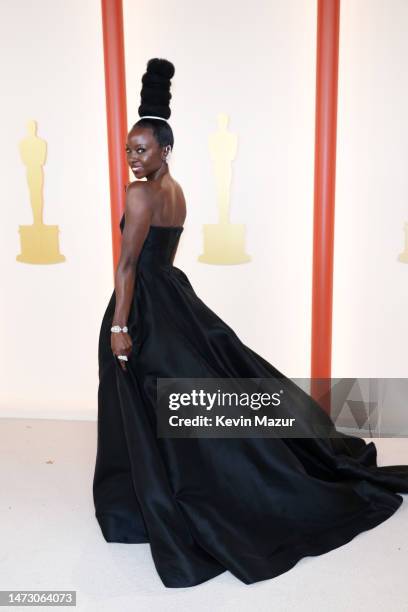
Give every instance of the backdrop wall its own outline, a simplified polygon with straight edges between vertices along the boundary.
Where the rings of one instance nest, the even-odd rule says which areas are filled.
[[[175,263],[186,272],[199,296],[236,331],[242,341],[290,377],[310,376],[310,349],[316,16],[316,4],[307,0],[258,0],[250,5],[229,0],[189,3],[184,0],[124,1],[124,8],[129,129],[137,119],[142,75],[149,57],[166,57],[175,63],[171,106],[175,144],[170,163],[171,174],[183,185],[189,212]],[[0,74],[6,90],[2,103],[3,222],[1,228],[3,294],[1,324],[2,335],[0,415],[96,419],[98,373],[97,346],[100,323],[113,287],[103,56],[100,5],[97,0],[40,0],[34,4],[18,0],[2,7],[1,37],[5,50]],[[407,329],[407,267],[396,259],[404,247],[403,225],[407,219],[404,155],[407,129],[403,122],[408,90],[402,63],[407,44],[402,25],[407,20],[408,6],[401,0],[388,3],[378,0],[343,1],[341,11],[333,337],[333,376],[408,376],[403,353]],[[217,222],[215,184],[207,137],[217,129],[217,113],[229,114],[229,129],[238,136],[238,151],[232,167],[231,222],[246,224],[246,249],[253,261],[235,266],[217,266],[200,263],[203,224]],[[67,261],[56,265],[30,265],[15,261],[20,250],[18,226],[32,222],[25,171],[17,149],[29,119],[38,121],[38,135],[48,143],[44,190],[44,222],[60,226],[60,249]]]

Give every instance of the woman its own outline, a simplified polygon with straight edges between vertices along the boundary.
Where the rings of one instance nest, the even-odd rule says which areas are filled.
[[[121,221],[122,249],[115,277],[115,288],[103,318],[99,341],[98,442],[93,488],[96,516],[106,541],[128,543],[149,542],[154,563],[165,587],[185,587],[197,585],[227,570],[247,584],[277,576],[293,567],[302,557],[325,553],[350,541],[354,536],[385,521],[399,508],[408,489],[408,466],[376,466],[376,445],[355,437],[313,438],[306,418],[312,413],[322,424],[333,423],[316,402],[259,355],[243,344],[233,330],[199,299],[185,274],[173,264],[186,216],[186,205],[181,186],[171,177],[167,163],[174,140],[169,123],[170,81],[174,74],[174,64],[156,57],[148,62],[141,93],[140,119],[129,132],[126,147],[128,162],[137,179],[127,190],[125,213]],[[235,378],[265,378],[285,381],[292,394],[290,403],[301,423],[303,438],[176,438],[156,436],[156,378]]]

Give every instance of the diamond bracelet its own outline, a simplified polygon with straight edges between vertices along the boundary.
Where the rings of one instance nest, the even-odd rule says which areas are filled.
[[[118,325],[114,325],[116,326],[111,327],[111,332],[115,333],[119,333],[122,332],[126,333],[128,332],[128,328],[129,327],[125,326],[123,328]]]

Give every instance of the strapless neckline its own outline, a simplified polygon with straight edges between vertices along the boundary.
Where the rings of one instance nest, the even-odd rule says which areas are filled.
[[[185,228],[182,226],[166,226],[150,225],[151,228],[164,229],[179,229],[183,230]]]
[[[150,225],[149,228],[160,229],[168,229],[170,230],[175,229],[183,231],[184,227],[185,226],[164,226],[154,225]],[[123,213],[119,224],[121,229],[122,230],[123,230],[125,222],[125,213]]]

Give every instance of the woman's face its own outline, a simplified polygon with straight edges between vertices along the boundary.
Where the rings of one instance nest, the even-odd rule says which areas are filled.
[[[147,128],[135,128],[129,132],[126,145],[127,161],[135,176],[139,179],[147,176],[153,173],[159,169],[163,163],[164,156],[163,147],[160,147],[151,129]]]

